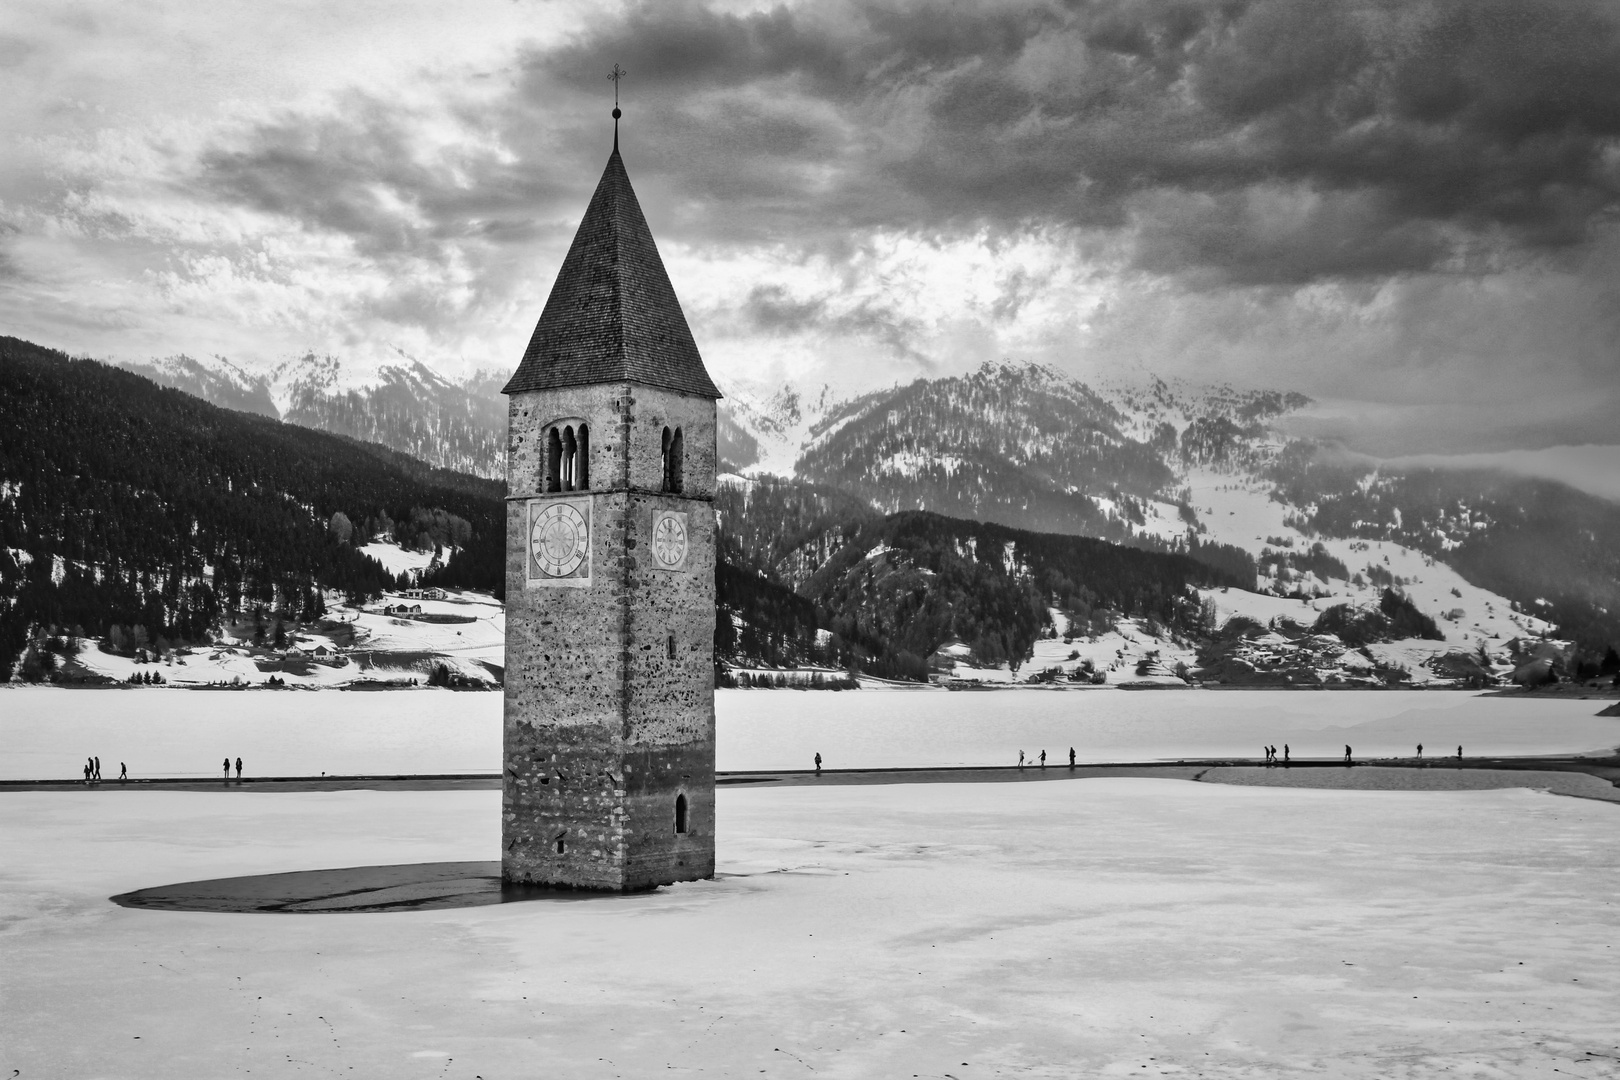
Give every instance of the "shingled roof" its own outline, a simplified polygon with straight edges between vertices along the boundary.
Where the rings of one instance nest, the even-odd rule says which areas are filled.
[[[708,376],[615,145],[521,362],[503,390],[503,394],[613,382],[634,382],[716,399],[722,396]]]

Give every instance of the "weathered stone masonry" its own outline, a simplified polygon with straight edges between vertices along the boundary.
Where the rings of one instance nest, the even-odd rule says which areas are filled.
[[[509,384],[507,659],[504,733],[503,872],[506,880],[623,891],[712,876],[714,865],[714,718],[713,695],[715,400],[718,396],[701,362],[615,148],[517,373]],[[559,487],[548,449],[552,428],[577,439],[581,485]]]

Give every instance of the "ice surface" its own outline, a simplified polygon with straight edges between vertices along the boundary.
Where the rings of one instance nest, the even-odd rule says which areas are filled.
[[[210,877],[362,865],[495,859],[499,851],[497,792],[174,793],[150,792],[0,794],[0,1074],[24,1076],[132,1076],[598,1077],[811,1075],[841,1077],[1144,1076],[1596,1076],[1613,1070],[1620,931],[1620,807],[1517,790],[1447,793],[1268,790],[1150,779],[1046,783],[720,790],[719,878],[632,897],[387,914],[218,914],[122,909],[105,898],[131,889]]]
[[[808,768],[818,751],[829,768],[1015,764],[1019,750],[1065,759],[1071,745],[1082,762],[1260,756],[1262,745],[1289,743],[1293,757],[1338,757],[1349,742],[1359,758],[1410,754],[1420,741],[1433,753],[1450,753],[1460,742],[1469,756],[1603,751],[1620,745],[1620,718],[1595,716],[1601,702],[1564,699],[1532,700],[1432,691],[1132,691],[1100,688],[1076,691],[861,691],[718,690],[718,766],[723,770]],[[503,698],[499,693],[420,689],[388,692],[197,691],[157,688],[94,691],[19,687],[0,690],[0,779],[75,778],[86,755],[100,755],[105,775],[116,775],[121,760],[140,776],[218,776],[222,758],[242,756],[248,776],[498,772]]]

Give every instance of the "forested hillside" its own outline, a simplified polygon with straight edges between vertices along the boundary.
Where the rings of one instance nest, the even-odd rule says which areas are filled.
[[[747,572],[755,588],[793,589],[816,610],[816,624],[824,631],[819,642],[800,614],[765,638],[738,642],[739,656],[827,662],[897,678],[925,678],[928,656],[951,640],[967,644],[981,663],[1019,666],[1050,622],[1049,606],[1066,613],[1070,626],[1108,628],[1119,618],[1146,618],[1188,635],[1199,632],[1204,618],[1191,586],[1253,586],[1254,574],[1221,570],[1187,556],[1129,548],[1092,538],[1043,534],[916,511],[880,516],[842,492],[771,478],[722,488],[717,500],[724,552],[734,574]]]
[[[1461,472],[1387,471],[1326,456],[1310,443],[1271,441],[1264,422],[1303,399],[1231,391],[1194,398],[1160,384],[1112,401],[1041,369],[986,366],[972,375],[871,394],[806,419],[786,396],[758,432],[808,422],[804,470],[826,469],[827,483],[765,476],[724,481],[718,490],[717,655],[722,661],[782,665],[809,661],[916,679],[942,644],[958,643],[981,664],[1018,666],[1057,608],[1081,635],[1129,618],[1189,639],[1211,630],[1189,588],[1223,585],[1297,597],[1346,596],[1391,586],[1425,597],[1420,615],[1460,636],[1494,640],[1493,605],[1556,621],[1589,652],[1620,639],[1620,508],[1556,484]],[[444,553],[421,583],[502,592],[504,576],[503,484],[426,464],[383,446],[213,406],[125,371],[0,338],[0,664],[8,671],[26,637],[80,630],[99,637],[116,625],[176,641],[200,641],[245,610],[309,618],[328,589],[366,597],[398,583],[358,549],[374,537]],[[348,399],[313,375],[307,402],[330,422],[389,414],[373,407],[396,392],[400,430],[442,440],[406,383]],[[1463,600],[1457,588],[1416,586],[1442,561],[1494,595]],[[168,374],[182,375],[234,385],[231,370],[178,357]],[[1367,541],[1409,550],[1396,578],[1388,552],[1370,553]],[[1362,599],[1340,619],[1357,630],[1372,617]],[[1057,521],[1062,528],[1023,529],[1003,519]],[[1120,544],[1074,534],[1096,530]],[[934,497],[955,512],[936,515]]]
[[[427,466],[395,451],[214,406],[120,369],[63,355],[13,338],[0,338],[0,598],[5,614],[0,631],[0,668],[9,668],[31,627],[77,628],[98,637],[115,624],[136,625],[178,641],[201,640],[227,613],[260,606],[300,617],[320,606],[320,587],[365,597],[396,584],[388,573],[354,547],[381,532],[413,547],[423,543],[464,546],[439,575],[448,582],[500,590],[504,528],[501,484]]]
[[[1371,463],[1326,456],[1314,443],[1292,443],[1270,470],[1282,496],[1304,508],[1298,518],[1301,528],[1324,535],[1396,542],[1448,563],[1469,581],[1515,599],[1530,613],[1558,624],[1562,633],[1596,654],[1620,640],[1620,506],[1561,484],[1489,471],[1420,469],[1379,470]]]

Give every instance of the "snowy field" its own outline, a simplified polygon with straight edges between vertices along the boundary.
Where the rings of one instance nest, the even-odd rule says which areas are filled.
[[[305,628],[293,643],[307,654],[318,647],[331,648],[331,656],[289,666],[260,666],[280,657],[262,648],[251,648],[246,641],[180,650],[162,664],[138,663],[134,657],[104,652],[93,643],[79,653],[76,661],[88,671],[124,683],[133,675],[159,674],[174,688],[238,682],[260,687],[272,673],[294,688],[335,688],[359,681],[426,680],[428,660],[482,683],[495,681],[485,665],[504,667],[505,617],[503,606],[485,593],[451,590],[443,600],[426,600],[392,592],[362,608],[342,607],[333,611],[325,625],[339,624],[346,644],[340,650],[332,638],[315,628]],[[383,609],[403,604],[420,608],[421,612],[407,616],[385,614]],[[434,619],[466,620],[445,623]]]
[[[1527,613],[1516,612],[1506,597],[1472,585],[1448,565],[1397,543],[1313,537],[1285,523],[1298,510],[1270,499],[1271,485],[1220,472],[1191,469],[1187,480],[1192,502],[1208,530],[1208,539],[1236,545],[1257,553],[1273,537],[1292,541],[1292,546],[1279,549],[1301,553],[1320,541],[1329,553],[1344,562],[1353,575],[1374,564],[1407,582],[1400,588],[1424,612],[1436,618],[1447,639],[1443,646],[1424,642],[1402,642],[1410,655],[1392,654],[1391,658],[1415,665],[1435,651],[1468,650],[1483,644],[1494,653],[1515,636],[1533,637],[1553,630],[1551,623]],[[1331,592],[1331,597],[1305,604],[1298,601],[1277,601],[1236,590],[1216,595],[1222,618],[1241,613],[1266,621],[1278,614],[1306,624],[1331,605],[1348,601],[1366,605],[1376,601],[1382,588],[1369,581],[1359,587],[1337,578],[1328,582],[1313,576],[1297,585]]]
[[[223,914],[121,909],[106,899],[125,890],[212,877],[360,865],[496,859],[497,792],[174,793],[116,791],[0,794],[0,1076],[83,1076],[648,1077],[653,1075],[891,1077],[1303,1076],[1511,1078],[1614,1075],[1620,986],[1620,806],[1514,790],[1444,793],[1270,790],[1138,778],[1044,783],[721,790],[718,878],[638,896],[397,913]]]
[[[1078,691],[858,691],[722,690],[717,692],[719,769],[807,769],[818,751],[829,768],[857,768],[1015,764],[1019,750],[1064,761],[1071,745],[1084,763],[1260,756],[1262,744],[1289,745],[1294,758],[1339,757],[1348,742],[1360,758],[1409,755],[1420,741],[1430,754],[1450,754],[1461,743],[1469,756],[1604,752],[1620,745],[1620,718],[1594,716],[1606,702],[1568,699],[1524,700],[1448,692],[1125,691],[1101,688]],[[194,691],[154,688],[91,691],[17,687],[0,690],[0,779],[73,778],[87,755],[99,755],[108,778],[126,761],[134,777],[218,775],[221,759],[243,757],[248,776],[495,772],[499,770],[502,694],[421,689],[395,692]]]

